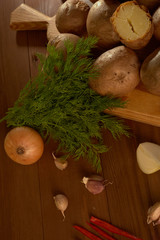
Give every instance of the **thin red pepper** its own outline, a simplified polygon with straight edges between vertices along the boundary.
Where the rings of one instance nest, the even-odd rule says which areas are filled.
[[[91,216],[90,221],[92,223],[109,231],[113,233],[127,237],[133,240],[142,240],[142,239],[135,237],[137,236],[132,235],[129,233],[116,227],[111,224],[107,222],[97,218],[93,216]]]
[[[116,240],[116,239],[112,237],[102,230],[98,228],[92,224],[88,223],[88,225],[103,237],[107,239],[108,240]]]
[[[92,233],[85,229],[79,226],[75,225],[73,227],[79,231],[84,235],[87,237],[92,240],[102,240],[102,239]]]

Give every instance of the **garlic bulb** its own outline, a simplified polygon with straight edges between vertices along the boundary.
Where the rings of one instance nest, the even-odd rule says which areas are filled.
[[[160,170],[160,146],[154,143],[149,142],[145,142],[140,144],[139,145],[136,151],[137,161],[140,168],[144,173],[149,174],[153,173],[159,170]]]
[[[65,214],[64,213],[68,206],[68,200],[66,196],[62,194],[59,194],[53,197],[53,198],[55,202],[55,204],[58,210],[60,210],[64,218],[63,221],[65,218]]]
[[[53,152],[52,155],[54,159],[55,166],[60,170],[62,170],[66,169],[67,165],[68,167],[68,162],[67,161],[62,159],[63,158],[57,158],[54,154]]]
[[[106,185],[110,184],[112,183],[107,181],[109,180],[104,180],[101,176],[97,175],[94,175],[88,178],[86,177],[83,177],[82,182],[83,183],[85,184],[86,189],[90,192],[95,195],[100,193],[104,190]]]
[[[148,209],[147,218],[147,222],[148,224],[153,223],[153,226],[160,224],[160,202],[158,202],[156,203]]]

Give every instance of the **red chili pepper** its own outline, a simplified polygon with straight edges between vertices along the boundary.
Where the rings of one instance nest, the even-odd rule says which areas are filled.
[[[107,233],[93,225],[93,224],[88,223],[88,225],[103,237],[107,239],[108,240],[116,240],[116,239],[108,235]]]
[[[73,227],[79,231],[84,235],[87,237],[92,240],[102,240],[102,239],[92,233],[85,229],[79,226],[75,225]]]
[[[129,233],[116,227],[109,223],[105,221],[99,219],[93,216],[92,215],[90,219],[91,223],[92,223],[109,231],[117,234],[120,235],[127,237],[133,240],[142,240],[142,239],[135,237],[137,236],[132,235]]]

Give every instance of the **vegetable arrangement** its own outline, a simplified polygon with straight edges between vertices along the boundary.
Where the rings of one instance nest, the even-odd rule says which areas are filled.
[[[67,0],[58,10],[56,15],[57,35],[55,36],[48,31],[47,36],[49,41],[48,56],[38,55],[40,61],[39,72],[36,78],[30,81],[21,92],[19,98],[1,121],[6,120],[8,127],[15,127],[7,134],[4,145],[6,152],[11,159],[22,164],[31,164],[37,161],[43,155],[44,144],[41,136],[46,139],[51,137],[60,142],[57,151],[63,150],[66,155],[64,159],[56,157],[56,153],[52,153],[56,167],[62,171],[68,166],[67,157],[73,155],[77,160],[81,157],[87,157],[90,162],[97,168],[97,171],[101,170],[100,158],[99,154],[108,150],[104,143],[100,132],[104,128],[109,130],[115,138],[124,133],[128,137],[127,127],[118,119],[102,112],[106,109],[111,109],[115,107],[125,107],[125,102],[120,97],[126,96],[142,81],[147,90],[154,94],[160,95],[159,72],[159,48],[147,58],[141,66],[139,60],[134,49],[141,49],[148,44],[153,36],[159,40],[159,7],[152,17],[147,9],[139,5],[134,1],[128,1],[121,4],[117,1],[101,0],[97,1],[91,8],[85,3],[78,0]],[[150,173],[159,170],[158,148],[154,146],[151,152],[151,158],[147,156],[148,147],[143,144],[144,152],[140,146],[137,150],[137,157],[138,163],[142,171],[146,173]],[[101,220],[91,216],[89,225],[103,237],[107,239],[114,240],[114,238],[110,236],[96,226],[102,227],[106,230],[136,240],[140,239]],[[99,194],[104,190],[107,183],[102,177],[92,176],[88,178],[84,177],[82,181],[89,192],[93,194]],[[65,219],[64,211],[68,208],[68,200],[66,196],[61,193],[53,197],[57,209],[61,211]],[[148,210],[147,222],[155,225],[159,224],[159,203]],[[101,239],[86,230],[78,226],[73,226],[78,230],[91,239]],[[96,44],[96,49],[103,53],[95,60],[90,56],[91,50]],[[25,145],[22,144],[21,137],[16,135],[17,129],[25,130],[27,134],[22,135]],[[32,144],[32,139],[31,135],[27,138],[30,130],[34,132],[36,136]],[[26,142],[31,147],[31,154],[28,158]],[[89,37],[83,38],[83,36],[93,35],[97,37]],[[151,77],[155,80],[150,82]],[[148,160],[148,165],[144,162]]]
[[[74,155],[76,159],[86,156],[99,171],[101,167],[99,154],[107,150],[103,143],[100,133],[102,128],[108,128],[115,138],[121,134],[127,134],[126,129],[118,120],[110,116],[101,113],[106,109],[111,109],[115,107],[124,107],[124,102],[116,98],[126,96],[132,92],[137,85],[142,82],[148,91],[159,96],[159,49],[150,57],[146,59],[142,65],[139,60],[134,49],[140,49],[148,44],[153,35],[157,36],[159,20],[158,8],[153,15],[153,19],[146,6],[141,6],[135,1],[125,1],[123,4],[118,1],[102,0],[96,1],[93,5],[90,1],[68,0],[60,6],[55,17],[49,20],[47,34],[49,45],[55,47],[53,51],[48,47],[49,53],[49,57],[40,56],[41,66],[39,73],[36,79],[29,82],[22,92],[20,97],[12,110],[10,109],[6,117],[8,125],[13,127],[22,126],[28,126],[33,128],[39,132],[43,137],[52,137],[56,140],[60,141],[59,149],[64,149],[68,155]],[[89,46],[87,53],[82,51],[83,46],[79,44],[83,40],[82,36],[88,36],[92,35],[97,37],[97,43],[93,36],[94,42],[88,42]],[[96,50],[103,51],[96,60],[87,57],[89,52],[96,43]],[[56,23],[56,36],[51,29],[51,22]],[[78,78],[82,81],[79,81],[79,86],[74,83],[73,87],[68,86]],[[69,45],[65,45],[66,40],[72,42],[72,48],[68,49]],[[93,144],[92,140],[94,137],[98,139],[98,144]],[[31,119],[27,119],[27,113],[32,111]],[[107,96],[107,102],[101,97],[98,95]],[[39,116],[33,123],[34,115]],[[44,100],[50,93],[52,96]],[[96,111],[97,117],[92,117]],[[59,54],[61,49],[64,54]],[[154,83],[149,80],[154,78]],[[100,106],[95,106],[97,101]],[[55,79],[52,83],[50,78]],[[61,93],[62,84],[64,88]],[[59,84],[56,89],[55,84]],[[88,88],[91,87],[95,92]],[[77,107],[78,115],[75,110]],[[62,102],[57,104],[58,100]],[[75,119],[70,121],[71,117]],[[77,75],[79,70],[80,76]],[[88,62],[84,62],[87,58]],[[84,85],[84,78],[86,81]]]
[[[97,1],[93,0],[93,4],[88,13],[86,20],[87,35],[92,35],[98,37],[97,48],[101,53],[95,61],[94,65],[99,71],[99,76],[94,79],[90,78],[89,81],[90,87],[99,94],[103,96],[109,94],[120,97],[126,96],[136,88],[141,81],[148,92],[159,95],[160,88],[159,83],[159,49],[158,49],[144,60],[143,64],[139,60],[135,50],[140,50],[146,48],[153,37],[160,41],[159,26],[160,22],[159,13],[159,8],[156,9],[159,4],[158,0],[148,1],[139,0],[138,2],[134,1],[126,1],[121,4],[117,1],[101,0]],[[95,180],[88,178],[83,178],[83,182],[88,191],[94,194],[100,193],[104,189],[103,180]],[[159,206],[157,203],[155,212],[152,207],[148,212],[148,223],[154,221],[154,225],[159,224]],[[101,222],[100,226],[106,226],[110,231],[127,237],[131,239],[140,239],[121,230],[119,230],[112,226]],[[142,155],[145,154],[142,150],[140,153],[138,148],[137,152],[138,162],[141,170],[150,171]],[[73,226],[86,236],[91,239],[102,239],[97,236],[78,226]],[[153,163],[151,172],[156,164],[156,172],[159,167],[157,155],[158,151],[154,149],[151,155],[153,158],[149,159]],[[114,239],[106,233],[92,224],[89,224],[93,229],[97,231],[101,236],[111,240]],[[82,36],[83,32],[83,31],[76,33],[78,36]],[[99,220],[91,222],[98,225]],[[64,30],[59,29],[61,35]],[[154,14],[152,9],[156,10]],[[68,15],[68,21],[70,20]],[[94,191],[92,188],[94,186]]]
[[[61,150],[66,153],[66,158],[71,155],[77,160],[81,157],[85,157],[97,168],[97,172],[101,170],[100,153],[106,152],[107,148],[103,143],[101,132],[102,128],[108,129],[112,134],[114,138],[118,137],[122,134],[128,135],[127,126],[123,125],[122,121],[110,115],[103,113],[106,108],[111,109],[114,107],[124,107],[125,102],[118,98],[114,98],[111,96],[101,96],[88,87],[88,78],[95,78],[99,75],[97,69],[93,67],[93,60],[90,55],[90,49],[95,46],[96,41],[95,37],[89,37],[85,39],[81,38],[77,43],[76,46],[70,42],[66,42],[66,57],[64,57],[63,51],[60,51],[53,46],[48,45],[48,56],[39,55],[40,63],[39,72],[35,79],[29,81],[20,94],[18,99],[2,120],[6,120],[8,127],[28,126],[38,131],[44,139],[52,137],[55,140],[59,141],[59,145],[57,152]]]
[[[154,37],[158,40],[160,39],[159,34],[159,24],[160,22],[158,2],[156,1],[124,1],[121,4],[119,1],[103,0],[98,0],[87,10],[88,14],[86,18],[86,33],[80,29],[78,33],[73,33],[80,36],[84,35],[95,36],[98,38],[97,47],[99,50],[99,58],[95,61],[95,65],[99,67],[100,73],[99,78],[91,86],[94,90],[103,95],[110,93],[116,96],[122,96],[127,95],[135,89],[140,82],[143,84],[147,91],[151,92],[153,94],[159,95],[160,87],[148,80],[145,81],[143,76],[139,72],[139,68],[142,68],[141,72],[143,72],[143,66],[140,61],[138,66],[138,58],[136,59],[132,56],[138,54],[137,50],[146,49],[150,42]],[[77,12],[80,5],[86,6],[87,2],[75,0],[68,0],[60,6],[56,15],[56,25],[59,31],[59,35],[66,33],[66,30],[59,28],[59,24],[57,22],[60,16],[64,14],[64,7],[68,7],[69,14],[65,16],[66,21],[71,27],[72,25],[75,8],[77,8]],[[152,78],[154,82],[158,83],[158,66],[159,62],[157,57],[152,65],[157,71],[152,71],[152,75],[148,68],[147,71],[148,79]],[[124,48],[129,47],[133,54],[127,56],[121,59],[122,64],[120,66],[120,61],[121,55],[116,47],[123,45]],[[135,63],[135,70],[132,68],[133,75],[129,75],[131,66],[134,67]],[[75,21],[79,24],[78,15],[74,17]],[[112,69],[108,62],[113,64]],[[68,34],[74,31],[68,30]],[[116,69],[120,70],[118,75]],[[133,60],[134,64],[129,62]],[[122,90],[119,95],[120,88]],[[114,63],[111,62],[114,58]],[[130,58],[130,61],[126,58]]]

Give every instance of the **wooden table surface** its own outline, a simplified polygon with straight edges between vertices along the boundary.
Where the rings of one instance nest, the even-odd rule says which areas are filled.
[[[104,141],[106,145],[111,147],[111,150],[101,156],[103,169],[102,174],[103,177],[113,182],[113,184],[107,186],[105,191],[96,196],[89,193],[81,182],[82,176],[88,176],[96,172],[85,159],[76,162],[70,159],[68,168],[62,172],[55,167],[52,157],[51,152],[55,150],[56,146],[52,141],[45,145],[45,150],[42,158],[35,164],[28,166],[23,166],[15,163],[8,158],[5,154],[3,144],[5,136],[8,131],[5,121],[0,124],[0,235],[0,239],[7,240],[78,240],[87,239],[74,229],[72,224],[77,224],[89,229],[87,222],[92,214],[93,215],[108,221],[117,226],[145,240],[160,240],[160,226],[147,225],[146,220],[147,212],[148,208],[156,202],[160,200],[160,171],[150,175],[146,175],[139,169],[136,159],[136,149],[139,143],[148,141],[160,144],[160,129],[153,126],[128,120],[124,121],[130,128],[133,135],[129,138],[123,136],[116,142],[108,131],[103,132]],[[18,32],[14,31],[9,28],[10,15],[12,11],[20,5],[24,1],[16,0],[0,0],[0,118],[3,117],[8,108],[11,107],[18,96],[20,91],[31,77],[36,75],[38,63],[35,54],[39,52],[45,53],[47,40],[46,35],[46,31],[28,31]],[[40,11],[49,16],[53,16],[62,2],[59,0],[24,0],[26,4]],[[58,193],[63,193],[69,198],[69,206],[66,212],[66,218],[63,222],[61,212],[56,209],[52,196]],[[124,237],[116,236],[116,240],[121,240],[125,239]]]

